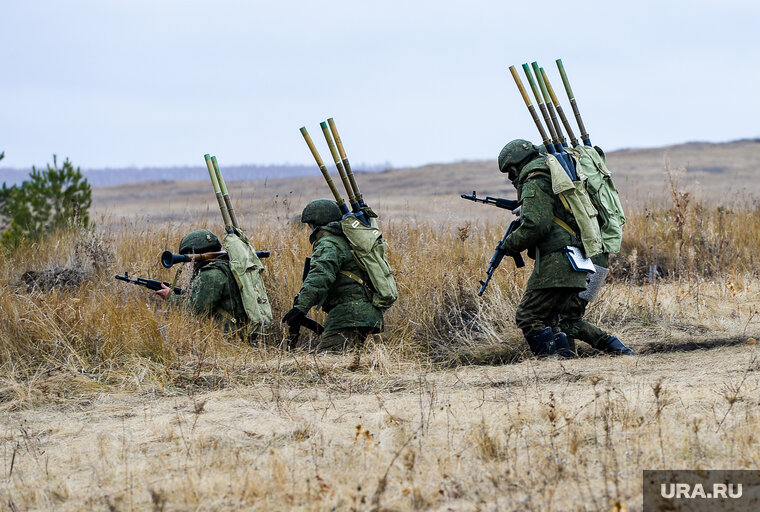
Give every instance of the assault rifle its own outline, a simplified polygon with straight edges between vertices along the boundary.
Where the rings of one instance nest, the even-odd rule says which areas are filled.
[[[162,289],[162,285],[171,288],[171,283],[138,277],[134,279],[130,279],[127,271],[123,275],[115,275],[114,278],[118,280],[124,281],[156,291]],[[179,287],[174,287],[173,290],[174,294],[183,294],[183,289]]]
[[[501,240],[497,245],[488,267],[487,272],[487,277],[485,281],[480,280],[481,287],[477,296],[482,296],[486,289],[493,275],[503,259],[507,255],[513,258],[517,268],[525,267],[525,263],[520,253],[514,253],[506,249],[504,244],[508,236],[519,227],[520,219],[518,218],[511,222]],[[519,206],[519,201],[487,196],[484,198],[478,198],[474,190],[472,195],[461,194],[461,198],[473,201],[491,205],[512,211],[516,210]]]
[[[492,205],[503,209],[507,209],[511,211],[517,209],[519,206],[519,200],[511,200],[504,198],[499,198],[488,196],[484,198],[478,198],[475,190],[472,194],[473,195],[461,194],[461,198],[480,203]]]
[[[318,335],[322,334],[324,330],[323,326],[311,318],[304,316],[299,323],[290,324],[287,343],[288,350],[292,350],[296,347],[300,334],[300,328],[304,327],[314,332]],[[304,266],[302,274],[302,282],[305,281],[308,276],[310,269],[311,257],[305,257]],[[300,295],[300,291],[294,298],[293,305],[295,306]]]

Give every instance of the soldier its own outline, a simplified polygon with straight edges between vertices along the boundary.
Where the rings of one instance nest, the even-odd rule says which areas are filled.
[[[224,324],[225,332],[233,332],[242,337],[246,337],[247,317],[239,289],[231,270],[228,257],[223,255],[210,260],[190,263],[193,270],[187,303],[196,314],[211,316]],[[198,254],[221,251],[222,247],[217,236],[209,230],[200,229],[191,232],[182,238],[179,248],[179,254]],[[161,290],[157,290],[156,294],[166,299],[171,289],[163,285]],[[255,331],[248,340],[251,344],[255,344]],[[185,297],[174,296],[180,301]]]
[[[528,141],[517,139],[508,143],[499,154],[498,163],[501,172],[506,173],[516,188],[521,202],[521,225],[504,241],[507,251],[518,253],[526,249],[535,262],[534,269],[528,281],[526,290],[516,310],[516,323],[523,332],[534,355],[543,356],[557,353],[563,357],[574,357],[566,333],[585,341],[592,339],[596,348],[618,354],[633,354],[632,350],[624,345],[615,337],[582,320],[583,311],[577,308],[578,293],[586,289],[586,272],[574,271],[568,258],[561,250],[568,246],[583,247],[578,226],[571,212],[553,192],[550,171],[538,148]]]
[[[383,312],[372,304],[371,293],[368,289],[369,276],[359,265],[353,254],[348,240],[343,233],[340,222],[342,215],[336,202],[328,199],[319,199],[309,203],[302,212],[301,222],[309,225],[312,230],[309,239],[313,246],[310,270],[306,279],[303,283],[294,306],[281,321],[296,326],[312,307],[321,307],[327,314],[324,326],[325,330],[320,338],[316,351],[342,351],[346,349],[357,349],[357,356],[368,334],[383,332]]]

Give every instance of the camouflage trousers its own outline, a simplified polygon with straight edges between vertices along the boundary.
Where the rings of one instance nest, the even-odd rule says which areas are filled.
[[[366,327],[360,328],[351,328],[334,330],[325,332],[321,335],[320,340],[316,348],[316,352],[340,352],[348,350],[360,350],[363,346],[365,340],[372,330],[372,328]]]
[[[578,288],[547,288],[545,289],[527,290],[523,296],[516,310],[516,324],[526,334],[530,332],[550,327],[556,332],[564,332],[569,339],[579,339],[600,350],[611,335],[589,322],[583,319],[588,302],[578,296]],[[574,341],[570,347],[575,352]]]

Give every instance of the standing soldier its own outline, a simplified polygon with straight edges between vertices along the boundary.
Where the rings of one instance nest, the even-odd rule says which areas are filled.
[[[578,225],[570,210],[552,190],[551,172],[538,148],[528,141],[517,139],[508,143],[499,154],[498,163],[501,172],[506,173],[516,188],[521,204],[521,217],[520,226],[506,238],[504,245],[507,252],[518,253],[526,249],[535,262],[534,269],[528,281],[526,290],[516,310],[516,324],[523,332],[531,350],[537,357],[557,353],[564,357],[574,357],[568,343],[567,331],[581,339],[580,332],[589,332],[594,329],[597,336],[606,336],[605,341],[595,346],[603,350],[620,354],[634,353],[616,338],[608,335],[590,323],[581,320],[583,311],[568,311],[569,305],[586,286],[586,272],[574,270],[563,249],[569,246],[583,248]]]
[[[290,325],[298,325],[312,307],[321,307],[327,314],[317,351],[342,351],[348,349],[360,349],[369,334],[383,332],[383,311],[372,304],[372,292],[368,288],[370,282],[368,274],[359,264],[341,227],[342,214],[336,202],[328,199],[319,199],[309,203],[302,212],[301,222],[309,225],[312,230],[309,239],[313,246],[309,273],[301,288],[294,306],[282,319]]]
[[[248,320],[241,293],[231,269],[228,255],[222,255],[210,260],[197,262],[191,262],[193,273],[190,284],[188,297],[176,296],[176,300],[186,300],[189,307],[199,316],[208,315],[221,322],[228,333],[233,332],[250,343],[255,345],[256,331],[247,332]],[[191,232],[182,238],[179,248],[179,254],[198,254],[221,251],[222,247],[218,238],[212,231],[200,229]],[[164,286],[155,293],[166,299],[171,289]]]

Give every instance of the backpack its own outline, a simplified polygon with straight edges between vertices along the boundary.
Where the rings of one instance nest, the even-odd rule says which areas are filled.
[[[370,218],[370,226],[366,226],[356,218],[349,216],[341,221],[342,231],[348,240],[354,257],[361,269],[367,273],[372,284],[371,291],[373,305],[383,310],[391,306],[399,298],[393,272],[385,256],[386,244],[375,218]]]
[[[271,324],[273,318],[271,308],[262,277],[264,268],[245,234],[237,229],[235,234],[226,234],[222,242],[223,248],[227,251],[231,270],[239,289],[243,304],[249,323],[248,329],[249,335],[253,333],[263,333]]]
[[[578,181],[573,182],[557,159],[552,155],[546,155],[546,163],[550,170],[553,193],[559,197],[565,207],[573,216],[580,230],[580,236],[586,257],[592,257],[603,252],[602,237],[597,216],[597,211],[590,198],[587,188],[588,178],[582,173],[578,173]],[[565,229],[569,230],[571,228],[560,225]]]
[[[598,153],[596,149],[590,146],[580,145],[573,149],[568,148],[567,151],[575,157],[577,169],[588,178],[588,191],[591,199],[599,214],[601,222],[601,233],[604,252],[615,253],[620,251],[623,233],[623,227],[626,221],[619,195],[612,181],[611,174],[606,165],[605,159]]]

